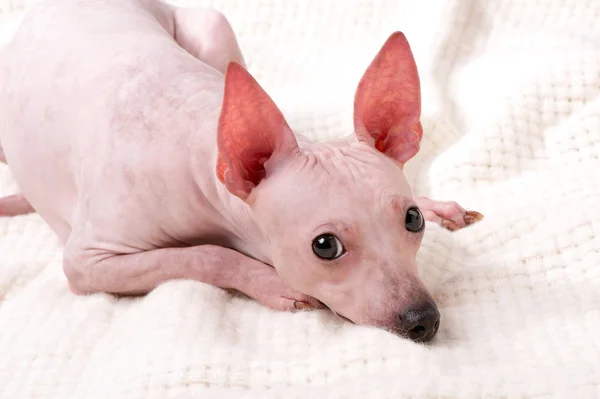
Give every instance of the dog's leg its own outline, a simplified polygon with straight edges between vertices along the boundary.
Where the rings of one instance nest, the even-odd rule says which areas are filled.
[[[28,214],[36,212],[25,197],[21,194],[16,194],[0,198],[0,217],[5,217],[23,215]]]
[[[0,217],[15,216],[27,214],[35,212],[35,211],[24,196],[21,194],[16,194],[0,198]],[[0,162],[6,163],[6,158],[3,149],[0,143]]]
[[[91,252],[75,250],[68,242],[65,251],[64,268],[71,290],[77,294],[89,294],[99,292],[105,292],[120,295],[142,295],[152,290],[162,283],[176,279],[191,279],[227,289],[238,290],[265,306],[275,310],[285,311],[289,310],[319,308],[323,306],[320,302],[288,287],[273,268],[233,250],[219,246],[207,245],[194,247],[157,249],[133,254],[113,255],[100,260],[91,256]]]
[[[465,227],[483,219],[483,215],[475,211],[467,211],[454,201],[435,201],[425,197],[417,198],[416,199],[417,204],[426,220],[436,223],[449,230],[454,231]]]
[[[180,46],[201,61],[213,67],[224,74],[228,63],[232,61],[239,63],[246,68],[245,62],[231,26],[225,16],[218,11],[206,9],[174,8],[174,15],[175,31],[174,38]]]

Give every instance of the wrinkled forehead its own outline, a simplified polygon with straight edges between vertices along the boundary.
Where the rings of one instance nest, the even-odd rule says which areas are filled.
[[[286,167],[272,183],[278,194],[273,200],[285,204],[286,208],[292,207],[299,212],[304,211],[314,214],[321,213],[350,217],[357,212],[372,213],[383,210],[395,212],[404,207],[406,202],[412,200],[412,193],[400,167],[387,157],[365,145],[356,144],[341,146],[321,146],[316,149],[303,150],[297,159]]]
[[[412,196],[410,188],[399,165],[393,160],[366,144],[355,142],[343,143],[319,144],[313,147],[303,149],[302,154],[306,166],[299,172],[299,179],[315,183],[328,192],[335,190],[346,193],[355,197],[371,201],[383,195],[395,195]]]

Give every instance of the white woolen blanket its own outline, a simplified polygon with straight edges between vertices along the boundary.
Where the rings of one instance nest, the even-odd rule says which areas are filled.
[[[179,1],[183,5],[211,5],[224,11],[231,21],[251,71],[281,107],[293,128],[323,140],[352,131],[352,95],[361,74],[391,31],[404,30],[413,48],[422,77],[424,140],[421,153],[407,167],[417,194],[458,202],[487,216],[481,223],[453,234],[430,224],[419,257],[424,279],[436,296],[442,315],[441,329],[433,345],[419,345],[375,329],[349,325],[325,311],[297,314],[277,313],[203,283],[184,281],[166,283],[143,298],[118,300],[106,294],[79,298],[69,293],[61,268],[61,249],[53,235],[37,215],[0,220],[0,398],[8,398],[229,398],[544,398],[600,398],[600,118],[600,2],[596,0],[495,0],[361,1],[331,0]],[[8,40],[27,1],[1,0],[1,39]],[[7,167],[0,165],[0,195],[17,191]]]

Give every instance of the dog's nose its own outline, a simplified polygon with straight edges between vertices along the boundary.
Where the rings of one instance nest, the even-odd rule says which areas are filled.
[[[440,314],[434,302],[428,301],[417,306],[412,306],[399,315],[399,324],[400,334],[406,336],[412,340],[418,342],[425,342],[431,340],[436,334],[438,330],[440,321]]]

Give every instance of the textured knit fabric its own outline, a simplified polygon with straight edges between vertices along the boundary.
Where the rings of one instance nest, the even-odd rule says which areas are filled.
[[[38,215],[0,220],[0,398],[8,398],[324,398],[600,398],[600,0],[425,0],[262,0],[178,1],[185,6],[210,5],[222,10],[231,21],[251,72],[281,107],[293,129],[321,140],[352,132],[352,98],[360,76],[387,37],[395,30],[404,31],[415,53],[422,81],[424,137],[420,154],[408,163],[406,172],[417,194],[456,202],[486,215],[483,221],[455,234],[429,224],[418,259],[424,280],[434,293],[442,314],[441,329],[432,345],[416,344],[376,329],[349,325],[325,311],[293,314],[272,312],[254,302],[198,282],[184,281],[166,283],[141,299],[119,299],[102,294],[79,298],[69,292],[61,267],[61,246]],[[0,38],[7,41],[29,1],[0,0]],[[18,190],[6,166],[0,165],[0,195]]]

